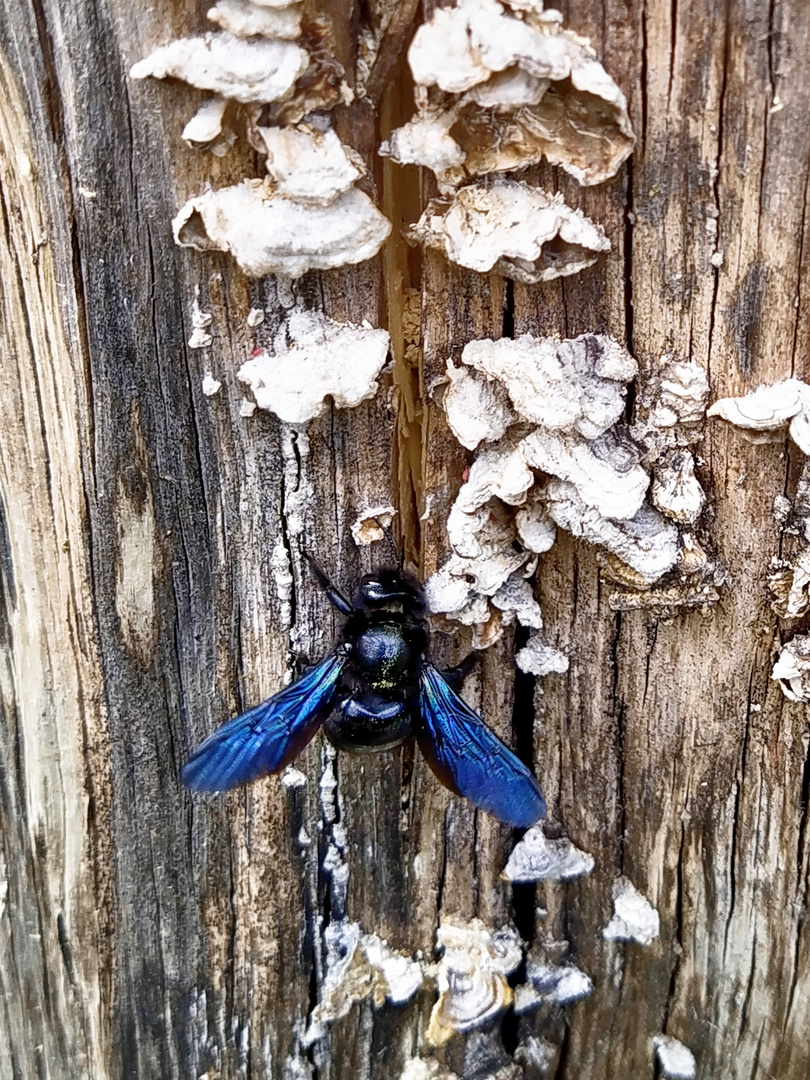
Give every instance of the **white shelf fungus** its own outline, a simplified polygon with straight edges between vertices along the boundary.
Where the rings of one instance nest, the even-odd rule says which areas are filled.
[[[705,417],[709,391],[708,378],[705,370],[693,361],[671,361],[666,364],[661,372],[655,392],[655,400],[652,410],[652,419],[657,426],[663,428],[701,423]]]
[[[310,1014],[308,1027],[302,1038],[302,1043],[306,1048],[325,1035],[329,1025],[348,1014],[353,1004],[371,996],[375,1007],[380,1007],[386,999],[398,1005],[407,1001],[419,990],[423,981],[423,972],[418,962],[389,949],[386,942],[373,934],[364,934],[358,924],[344,920],[328,922],[324,933],[326,952],[326,968],[318,1003]]]
[[[605,940],[637,943],[643,945],[648,945],[660,935],[660,919],[657,911],[626,877],[619,877],[614,884],[613,891],[614,914],[602,931],[602,935]]]
[[[357,156],[339,141],[321,110],[328,110],[340,100],[343,70],[331,52],[332,27],[328,19],[310,19],[306,28],[307,51],[296,42],[302,34],[303,3],[262,0],[220,0],[209,9],[208,18],[224,30],[169,42],[131,68],[132,79],[174,77],[217,96],[203,103],[185,126],[182,136],[189,146],[223,155],[237,137],[234,122],[238,110],[251,143],[266,153],[268,176],[205,192],[187,201],[173,221],[174,235],[179,245],[231,253],[246,274],[256,277],[277,274],[291,280],[309,271],[356,264],[375,256],[390,232],[390,224],[367,195],[352,186],[366,171]],[[269,126],[279,124],[301,124],[297,127]],[[299,123],[309,113],[311,124]]]
[[[210,397],[215,395],[221,390],[221,381],[215,379],[210,372],[206,372],[203,377],[202,382],[202,388],[203,394]]]
[[[742,397],[720,399],[712,405],[708,412],[708,416],[717,416],[738,427],[756,430],[769,430],[785,426],[804,407],[808,387],[798,379],[787,379],[771,385],[760,386]]]
[[[378,385],[377,380],[387,360],[390,339],[387,331],[334,322],[319,312],[294,310],[276,333],[272,352],[264,351],[242,365],[237,377],[249,385],[260,408],[273,412],[286,422],[296,424],[304,423],[323,413],[327,407],[326,398],[331,397],[337,407],[353,407],[375,395]]]
[[[519,541],[526,550],[539,554],[549,551],[556,538],[556,526],[549,514],[547,506],[538,489],[534,488],[529,492],[526,503],[519,507],[515,514],[515,523]]]
[[[209,312],[203,311],[199,302],[199,286],[196,286],[191,312],[192,333],[188,341],[188,348],[195,349],[206,348],[212,344],[213,338],[208,330],[213,320],[213,315]]]
[[[224,119],[228,104],[225,99],[215,96],[204,102],[186,125],[182,133],[183,140],[193,149],[208,149],[217,156],[224,155],[237,136],[230,129],[223,134]]]
[[[457,1074],[449,1072],[442,1068],[436,1060],[429,1058],[425,1059],[417,1057],[407,1060],[398,1080],[459,1080]]]
[[[541,609],[535,597],[530,583],[521,574],[513,573],[498,589],[492,596],[491,601],[494,606],[506,614],[505,621],[512,621],[516,618],[521,625],[539,630],[543,626]]]
[[[797,557],[794,564],[780,560],[774,560],[768,578],[768,588],[771,598],[772,607],[780,617],[793,619],[802,617],[810,608],[810,549],[804,549]]]
[[[528,830],[512,851],[502,875],[511,882],[528,883],[568,880],[591,874],[596,863],[591,855],[577,848],[567,837],[551,838],[546,836],[542,826],[535,826]]]
[[[350,159],[346,148],[332,129],[321,131],[306,125],[296,127],[258,127],[257,132],[267,153],[267,171],[275,182],[277,193],[283,197],[301,202],[327,206],[350,188],[366,171],[358,160]]]
[[[132,67],[130,74],[133,79],[174,77],[200,89],[207,90],[242,103],[270,103],[291,94],[297,80],[309,66],[309,54],[292,41],[258,38],[243,39],[226,32],[212,32],[200,37],[177,39],[161,47]]]
[[[631,519],[619,520],[606,518],[594,507],[587,505],[573,484],[551,480],[546,488],[550,516],[561,528],[611,552],[649,583],[654,582],[675,565],[679,557],[678,530],[648,504],[644,504]]]
[[[268,5],[252,0],[219,0],[207,13],[208,19],[233,35],[246,38],[257,36],[293,40],[299,37],[301,32],[302,3],[292,2]]]
[[[777,438],[781,438],[786,430],[791,438],[805,455],[810,455],[810,386],[801,380],[790,378],[771,385],[762,385],[742,397],[720,399],[709,408],[708,416],[717,416],[738,428],[753,433],[754,438],[772,433]]]
[[[784,694],[790,701],[810,703],[810,635],[798,634],[782,648],[772,672],[772,678],[779,680]]]
[[[530,955],[527,965],[527,979],[539,997],[539,1002],[565,1007],[590,995],[593,990],[593,980],[573,964],[551,964]]]
[[[463,362],[489,379],[496,380],[505,388],[519,418],[552,430],[573,430],[587,438],[593,438],[603,433],[621,418],[626,395],[625,383],[636,377],[638,368],[635,359],[614,340],[605,335],[586,334],[574,339],[561,341],[555,338],[535,338],[527,334],[515,339],[480,340],[467,343],[462,354]]]
[[[693,1080],[696,1074],[696,1060],[691,1050],[678,1040],[671,1036],[662,1035],[654,1037],[653,1044],[661,1069],[663,1076],[671,1080]]]
[[[518,181],[502,179],[487,187],[473,185],[462,188],[449,199],[430,202],[418,222],[409,231],[409,236],[426,247],[441,250],[451,262],[482,273],[492,271],[529,285],[573,274],[595,263],[600,253],[611,249],[603,230],[580,212],[566,205],[561,195],[552,195]]]
[[[442,922],[437,931],[437,947],[444,950],[440,963],[438,982],[440,996],[433,1009],[427,1033],[427,1040],[434,1045],[441,1045],[457,1033],[469,1032],[482,1026],[505,1010],[512,1002],[512,991],[506,979],[519,965],[522,959],[522,944],[519,934],[507,927],[497,930],[488,929],[478,918],[464,924],[451,919]]]
[[[695,524],[706,504],[706,496],[695,474],[694,458],[688,449],[675,449],[661,453],[654,466],[651,493],[653,504],[671,519],[683,524]]]
[[[478,451],[448,517],[447,530],[452,556],[425,585],[430,612],[473,627],[473,646],[481,649],[499,638],[503,626],[514,619],[539,631],[541,620],[528,621],[526,608],[496,604],[494,597],[512,575],[531,576],[538,556],[552,547],[556,525],[607,550],[615,580],[645,590],[679,563],[686,574],[698,568],[698,544],[681,538],[678,528],[649,503],[650,475],[641,463],[650,452],[622,425],[627,384],[637,373],[636,361],[616,341],[604,335],[586,334],[572,340],[530,338],[470,341],[463,349],[460,368],[448,361],[448,382],[443,403],[450,427],[464,446]],[[661,448],[669,441],[688,440],[677,423],[657,447],[656,502],[675,520],[691,524],[703,508],[705,497],[694,475],[692,455],[685,449],[667,456]],[[566,671],[567,659],[534,635],[521,653],[522,669],[537,674]],[[701,381],[689,371],[682,373],[688,385],[683,415],[693,416]],[[643,435],[659,430],[647,422]],[[676,420],[681,415],[674,406],[669,410]]]
[[[275,273],[296,279],[310,270],[322,270],[366,261],[377,253],[390,232],[390,224],[366,194],[353,187],[345,191],[329,204],[322,206],[298,202],[278,196],[269,177],[264,180],[247,179],[236,185],[206,192],[188,201],[173,220],[174,235],[178,244],[202,251],[217,250],[231,253],[248,276],[260,277]]]
[[[592,440],[538,428],[521,442],[521,450],[525,460],[531,467],[570,483],[583,503],[603,517],[620,520],[633,518],[641,509],[649,484],[649,476],[639,464],[640,453],[628,438],[623,439],[612,431]],[[562,524],[550,509],[551,515],[557,523]]]
[[[459,442],[468,449],[473,450],[482,442],[495,442],[503,436],[508,428],[518,418],[509,403],[509,397],[506,388],[496,381],[479,376],[466,366],[457,367],[448,359],[447,368],[449,384],[445,390],[442,403],[450,427]]]
[[[545,643],[539,634],[532,634],[527,644],[515,653],[515,662],[519,669],[536,677],[543,677],[552,673],[563,674],[569,670],[569,660],[565,654]],[[518,620],[522,625],[526,625],[518,611],[517,616]]]
[[[456,185],[468,177],[521,168],[546,158],[551,164],[558,164],[584,184],[597,184],[613,176],[632,150],[634,139],[623,94],[598,61],[588,41],[562,28],[560,13],[542,10],[542,0],[460,0],[455,8],[440,8],[417,30],[407,56],[417,88],[418,116],[394,133],[380,151],[398,161],[431,167],[442,185]]]

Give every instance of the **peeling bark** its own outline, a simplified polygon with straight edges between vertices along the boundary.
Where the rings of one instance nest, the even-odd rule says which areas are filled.
[[[0,1074],[20,1079],[223,1077],[397,1080],[412,1057],[429,1056],[464,1080],[491,1075],[619,1080],[654,1075],[656,1049],[681,1043],[695,1055],[697,1078],[804,1080],[810,1067],[810,943],[806,923],[810,861],[807,711],[770,679],[774,656],[808,619],[776,616],[767,590],[772,558],[793,559],[797,540],[773,514],[774,498],[795,495],[804,458],[792,441],[754,445],[718,422],[695,447],[698,477],[713,505],[709,536],[729,574],[718,604],[664,619],[653,610],[613,611],[592,546],[560,534],[537,574],[546,643],[569,657],[568,671],[536,681],[513,668],[523,631],[485,650],[464,694],[537,770],[549,803],[551,837],[566,836],[596,863],[589,876],[514,886],[501,876],[514,835],[440,787],[412,748],[366,758],[332,754],[318,737],[295,764],[301,775],[210,799],[190,798],[176,777],[192,746],[224,719],[269,694],[329,648],[337,623],[301,559],[307,549],[342,587],[391,556],[384,540],[358,548],[351,529],[370,507],[394,507],[405,550],[427,577],[447,558],[446,521],[471,458],[451,434],[432,389],[472,338],[606,333],[625,343],[639,362],[641,394],[674,358],[708,369],[712,402],[790,377],[808,379],[807,194],[810,171],[810,9],[801,1],[593,0],[561,4],[567,27],[588,38],[627,97],[638,145],[616,179],[590,189],[545,164],[527,177],[604,227],[612,251],[578,275],[533,286],[476,273],[407,246],[402,235],[438,193],[432,176],[378,157],[375,148],[414,112],[404,52],[414,28],[438,3],[331,3],[338,56],[352,82],[360,17],[375,19],[380,45],[365,97],[335,109],[335,131],[364,158],[367,191],[394,226],[382,253],[361,266],[305,275],[292,289],[296,301],[335,320],[387,328],[396,362],[376,398],[294,428],[261,411],[248,414],[237,370],[282,324],[290,292],[271,278],[249,282],[226,256],[177,248],[171,234],[173,213],[200,191],[261,175],[262,160],[240,140],[223,158],[191,151],[180,137],[202,94],[176,84],[130,83],[130,66],[173,37],[206,31],[206,7],[160,0],[145,11],[116,0],[24,0],[0,13],[0,276],[3,280],[0,405]],[[432,959],[438,924],[450,917],[519,930],[533,971],[579,970],[594,990],[563,1009],[523,993],[527,1010],[434,1049],[426,1041],[435,988],[397,1006],[361,996],[321,1039],[303,1040],[325,983],[327,927],[347,917],[400,953]],[[603,936],[622,877],[659,913],[661,934],[644,945]],[[436,661],[453,664],[468,650],[468,630],[434,636]],[[211,313],[200,348],[188,348],[200,310]]]

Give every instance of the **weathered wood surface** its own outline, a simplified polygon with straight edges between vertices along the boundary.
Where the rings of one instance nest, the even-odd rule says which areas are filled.
[[[334,827],[322,824],[318,785],[326,752],[318,739],[300,759],[308,785],[287,790],[272,781],[226,797],[192,801],[177,785],[177,769],[193,744],[239,706],[258,700],[289,677],[290,652],[315,657],[328,647],[335,621],[300,564],[304,545],[343,583],[381,556],[355,550],[348,529],[357,509],[394,498],[427,573],[446,553],[443,523],[466,461],[424,389],[469,338],[513,333],[607,331],[626,341],[648,374],[668,351],[709,369],[714,398],[807,369],[806,192],[810,166],[810,12],[802,0],[765,4],[592,0],[562,5],[569,26],[590,38],[628,96],[640,144],[614,183],[586,191],[549,169],[541,177],[606,226],[614,246],[606,262],[562,284],[515,288],[408,252],[396,234],[380,259],[348,272],[308,276],[297,289],[305,305],[391,328],[398,359],[395,395],[312,423],[305,438],[265,415],[241,418],[234,371],[280,313],[274,284],[249,284],[226,260],[176,249],[168,225],[176,206],[205,185],[239,178],[246,160],[193,155],[178,138],[196,96],[178,86],[129,84],[129,65],[172,36],[204,29],[206,3],[127,5],[114,0],[23,0],[0,11],[0,149],[2,308],[0,403],[0,635],[0,838],[2,846],[0,1073],[15,1078],[305,1076],[394,1078],[422,1046],[431,993],[403,1008],[358,1005],[307,1053],[298,1042],[322,980],[324,925],[344,914],[405,951],[431,953],[438,918],[455,913],[567,938],[596,991],[566,1013],[506,1021],[505,1044],[538,1033],[559,1047],[550,1072],[560,1078],[654,1076],[651,1036],[669,1032],[696,1052],[699,1078],[804,1080],[809,1068],[807,709],[789,704],[769,677],[773,649],[786,629],[768,609],[763,584],[770,559],[789,545],[772,515],[773,497],[794,490],[800,464],[795,447],[750,445],[720,426],[706,430],[700,474],[714,501],[713,540],[730,574],[718,606],[669,619],[609,611],[593,549],[562,537],[540,566],[539,585],[550,639],[571,655],[569,674],[549,677],[535,699],[535,757],[554,820],[596,860],[596,873],[576,884],[516,892],[499,879],[512,834],[445,793],[411,752],[336,761],[348,891],[321,868]],[[624,872],[661,912],[662,939],[645,949],[603,942],[613,882]],[[509,733],[515,684],[508,643],[492,649],[467,687],[498,731]],[[380,204],[395,222],[411,220],[432,188],[416,171],[375,163]],[[378,134],[371,108],[359,104],[338,122],[371,163]],[[211,350],[186,349],[196,288],[214,318]],[[396,75],[379,112],[384,132],[408,114],[407,82]],[[243,322],[251,301],[269,308],[268,324],[252,333]],[[343,60],[350,67],[354,5],[344,0]],[[443,1053],[458,1075],[468,1075],[460,1039]],[[520,682],[517,712],[525,742],[531,696]],[[417,377],[415,330],[420,297],[424,375]],[[219,396],[202,395],[204,371],[224,378]],[[464,646],[460,639],[435,643],[444,657]],[[535,900],[550,913],[533,929]]]

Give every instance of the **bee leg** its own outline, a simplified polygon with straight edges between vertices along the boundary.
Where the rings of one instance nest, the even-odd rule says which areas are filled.
[[[459,692],[464,681],[474,668],[478,665],[480,658],[478,652],[470,652],[465,658],[452,668],[441,671],[440,673],[442,677],[454,691]]]
[[[347,617],[354,613],[354,609],[351,604],[333,584],[325,573],[308,552],[303,550],[302,554],[309,564],[312,573],[318,583],[325,592],[327,597],[334,607],[342,614]]]

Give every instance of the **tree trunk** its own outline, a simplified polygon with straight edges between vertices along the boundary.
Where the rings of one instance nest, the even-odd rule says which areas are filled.
[[[604,225],[613,245],[606,259],[575,277],[530,287],[461,269],[407,247],[400,233],[435,191],[432,178],[375,156],[377,144],[413,111],[402,34],[381,84],[379,109],[366,99],[334,110],[337,131],[365,157],[393,233],[382,255],[357,267],[309,274],[293,287],[296,301],[333,317],[390,329],[396,367],[375,399],[293,429],[266,412],[242,417],[237,368],[278,327],[287,300],[273,278],[251,283],[226,256],[179,249],[169,227],[178,206],[200,191],[260,174],[258,158],[238,146],[223,158],[194,154],[179,135],[200,95],[177,83],[131,83],[130,65],[173,37],[205,31],[207,4],[159,0],[144,9],[116,0],[22,0],[0,11],[0,265],[3,281],[0,399],[0,838],[2,845],[0,1072],[8,1078],[396,1078],[420,1054],[468,1080],[520,1061],[505,1077],[616,1078],[655,1076],[653,1037],[670,1034],[695,1053],[698,1078],[805,1080],[809,1067],[807,711],[769,679],[775,647],[797,627],[774,616],[764,588],[770,562],[794,543],[773,516],[774,498],[794,493],[803,459],[793,444],[750,445],[730,428],[709,425],[698,449],[700,477],[713,502],[712,541],[729,575],[718,603],[664,618],[652,611],[613,612],[592,546],[563,535],[541,562],[537,581],[549,640],[570,656],[570,670],[535,687],[513,668],[511,640],[489,648],[466,688],[490,725],[526,750],[534,711],[534,763],[549,803],[549,819],[595,859],[595,872],[575,882],[513,887],[500,876],[515,835],[440,787],[413,748],[364,757],[333,753],[319,736],[300,757],[301,787],[267,780],[223,797],[191,798],[176,777],[191,748],[223,720],[280,688],[298,663],[327,653],[339,625],[301,560],[308,549],[342,587],[387,559],[383,543],[358,549],[349,528],[364,508],[395,503],[405,548],[427,577],[447,556],[446,519],[470,456],[456,444],[430,392],[447,359],[473,338],[596,331],[624,340],[641,365],[640,389],[671,354],[707,368],[714,400],[805,371],[810,329],[804,248],[810,155],[810,7],[802,1],[588,0],[561,4],[567,26],[588,38],[628,98],[638,147],[614,181],[589,189],[545,165],[529,174]],[[425,1035],[436,991],[429,983],[404,1006],[362,998],[307,1045],[305,1032],[324,990],[328,928],[347,918],[409,956],[432,958],[438,923],[451,915],[518,927],[524,940],[562,938],[594,992],[566,1010],[548,1007],[432,1050]],[[646,947],[603,940],[615,880],[626,875],[660,913],[661,937]],[[387,6],[339,0],[328,5],[350,82],[359,24]],[[194,300],[213,316],[209,348],[188,349]],[[469,647],[463,635],[435,635],[434,656],[452,661]],[[207,371],[223,383],[215,396],[202,392]],[[267,312],[261,327],[245,324],[251,306]],[[327,799],[331,774],[337,777],[337,811]]]

